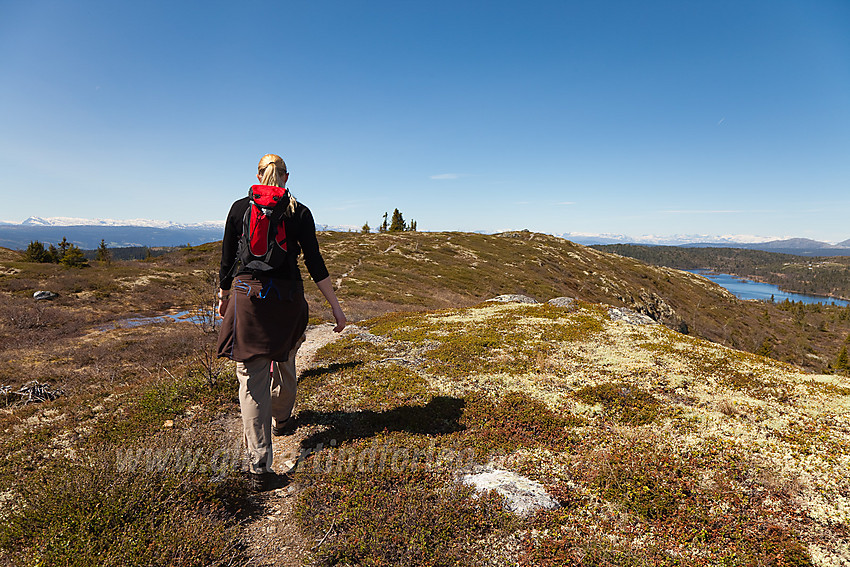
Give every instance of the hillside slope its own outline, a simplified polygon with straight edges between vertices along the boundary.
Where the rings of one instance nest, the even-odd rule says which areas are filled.
[[[850,440],[850,379],[805,374],[787,365],[676,333],[662,326],[637,326],[610,319],[605,305],[578,303],[571,307],[487,303],[472,307],[417,314],[394,314],[364,322],[364,328],[319,351],[319,368],[302,377],[299,423],[312,434],[302,440],[302,454],[309,454],[294,479],[306,488],[299,496],[303,528],[317,539],[332,529],[337,535],[318,551],[319,564],[424,564],[436,563],[550,565],[843,565],[850,560]],[[508,469],[543,484],[562,506],[517,523],[503,519],[493,501],[474,506],[455,492],[460,454],[466,466]],[[416,547],[421,538],[429,542],[429,551]]]
[[[397,233],[369,234],[325,232],[318,235],[328,267],[350,320],[359,320],[391,311],[469,306],[496,295],[518,292],[541,300],[561,296],[633,308],[673,328],[748,352],[757,352],[819,372],[830,370],[850,334],[850,308],[773,305],[739,300],[719,286],[703,278],[674,269],[651,266],[637,260],[595,250],[555,237],[523,231],[491,235],[463,233]],[[177,251],[142,262],[120,262],[72,271],[60,266],[16,261],[21,257],[10,250],[0,256],[0,291],[12,294],[0,302],[10,302],[13,309],[23,308],[34,290],[49,289],[61,293],[54,306],[63,308],[64,317],[107,322],[115,313],[155,315],[169,309],[185,309],[212,301],[221,244],[210,243]],[[313,315],[330,319],[330,312],[315,286],[305,286]],[[16,343],[21,335],[11,327],[0,333]]]
[[[406,309],[467,306],[499,294],[520,293],[542,300],[563,295],[589,301],[629,307],[648,315],[670,327],[739,349],[765,354],[820,372],[834,361],[850,331],[850,309],[809,307],[786,311],[780,306],[738,300],[730,293],[707,279],[674,269],[652,266],[637,260],[603,252],[548,235],[526,232],[514,232],[491,235],[463,233],[411,233],[377,234],[321,233],[321,246],[340,293],[355,319],[379,314],[399,305]],[[321,307],[321,297],[308,286],[317,307]]]
[[[344,337],[316,352],[315,367],[301,373],[296,437],[298,468],[280,498],[292,499],[293,516],[275,520],[262,496],[250,496],[238,471],[242,454],[238,435],[224,427],[239,416],[232,364],[215,360],[215,332],[208,324],[125,322],[130,313],[207,304],[215,284],[216,244],[190,248],[147,262],[117,262],[81,270],[11,261],[0,262],[0,385],[14,385],[2,391],[0,418],[0,564],[177,565],[262,564],[242,546],[243,526],[253,517],[297,526],[317,564],[664,566],[755,565],[840,566],[850,561],[850,419],[850,382],[846,377],[806,374],[797,367],[739,351],[658,325],[635,326],[611,319],[608,303],[641,308],[679,328],[684,320],[692,331],[726,320],[731,336],[747,336],[749,320],[775,334],[784,313],[735,299],[708,280],[529,233],[498,235],[408,234],[396,235],[322,234],[322,246],[348,312],[362,319]],[[499,495],[475,496],[459,477],[480,467],[507,469],[545,485],[560,508],[520,518],[505,512]],[[519,292],[545,300],[563,294],[581,298],[571,306],[480,303],[481,296]],[[33,378],[63,391],[56,400],[22,406],[14,389]],[[49,305],[31,300],[33,289],[55,289],[61,296]],[[809,327],[807,312],[788,331],[834,334]]]

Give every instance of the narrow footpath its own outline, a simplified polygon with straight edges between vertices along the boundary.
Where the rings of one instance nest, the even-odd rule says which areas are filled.
[[[293,567],[312,564],[312,552],[318,543],[304,537],[298,527],[294,517],[294,506],[298,490],[296,486],[290,485],[283,488],[253,496],[253,502],[259,511],[243,526],[243,539],[248,548],[248,555],[252,558],[251,565]],[[296,367],[299,374],[313,367],[316,350],[355,329],[352,325],[342,333],[334,333],[332,322],[308,328],[305,341],[299,349],[296,360]],[[292,466],[292,455],[297,454],[301,441],[310,433],[304,428],[299,428],[292,435],[274,438],[274,470],[279,473],[286,473]],[[241,428],[239,416],[235,415],[231,427],[237,435]]]

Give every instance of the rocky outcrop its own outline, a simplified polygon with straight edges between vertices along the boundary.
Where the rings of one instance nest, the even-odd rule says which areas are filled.
[[[518,294],[505,294],[487,300],[485,300],[489,302],[510,303],[514,303],[537,304],[538,301],[530,297],[524,295]]]
[[[664,299],[654,292],[649,292],[644,289],[640,289],[636,297],[632,295],[618,297],[626,306],[636,312],[647,316],[657,322],[661,323],[670,328],[678,331],[684,334],[688,334],[688,325]]]
[[[557,307],[568,308],[575,308],[576,306],[575,299],[570,297],[558,297],[556,298],[550,299],[547,303]]]
[[[622,321],[634,325],[657,325],[659,323],[650,317],[625,307],[619,308],[611,307],[609,310],[609,316],[612,321]]]
[[[462,476],[462,483],[473,486],[478,493],[493,490],[502,496],[505,500],[505,505],[509,511],[521,516],[526,516],[540,509],[551,509],[559,506],[557,500],[549,494],[541,484],[511,471],[488,467],[484,467],[480,471]]]

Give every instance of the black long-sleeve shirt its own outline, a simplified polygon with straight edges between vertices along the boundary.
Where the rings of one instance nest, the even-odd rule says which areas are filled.
[[[315,224],[310,209],[298,202],[293,215],[284,217],[284,224],[287,236],[288,251],[285,263],[267,274],[272,277],[288,280],[302,280],[297,261],[298,255],[303,251],[305,264],[312,279],[318,282],[328,277],[329,273],[320,252],[315,230]],[[234,202],[228,214],[223,237],[219,279],[221,289],[230,290],[235,274],[250,273],[242,267],[236,268],[238,244],[243,230],[243,219],[249,204],[249,198],[245,197]]]

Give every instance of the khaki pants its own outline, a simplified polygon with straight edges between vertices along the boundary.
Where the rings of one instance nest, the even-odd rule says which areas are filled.
[[[302,336],[290,353],[287,362],[276,363],[265,357],[259,357],[247,362],[236,362],[236,373],[239,384],[239,395],[244,437],[248,455],[249,471],[253,473],[272,471],[273,455],[271,430],[275,425],[283,422],[291,416],[295,401],[297,385],[295,364],[296,352],[306,337]]]

